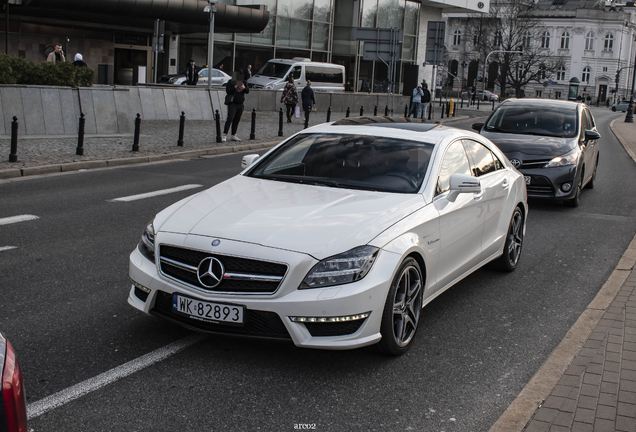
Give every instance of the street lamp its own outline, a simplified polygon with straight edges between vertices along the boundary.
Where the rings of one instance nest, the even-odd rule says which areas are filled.
[[[218,0],[208,0],[209,5],[204,8],[204,12],[209,13],[209,20],[210,24],[209,29],[208,52],[208,81],[207,86],[208,90],[211,90],[212,77],[213,59],[214,30],[215,14],[217,10],[216,7]]]
[[[515,51],[501,50],[496,50],[491,52],[487,55],[483,65],[482,82],[482,98],[485,94],[485,87],[486,83],[485,78],[485,71],[488,59],[492,54],[499,53],[510,53],[523,55],[523,51],[519,50]]]
[[[625,120],[625,122],[630,123],[634,123],[633,115],[634,107],[634,81],[636,78],[636,59],[633,71],[634,69],[633,75],[631,89],[630,99]]]

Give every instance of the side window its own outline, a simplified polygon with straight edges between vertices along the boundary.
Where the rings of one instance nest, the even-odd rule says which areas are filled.
[[[450,179],[451,175],[457,173],[469,175],[472,175],[470,165],[465,151],[460,141],[456,141],[450,145],[445,154],[439,171],[437,184],[436,195],[442,194],[450,189]]]
[[[199,73],[199,77],[208,77],[208,73],[209,69],[206,68],[206,69],[201,70]]]
[[[580,120],[581,124],[580,134],[581,140],[585,140],[585,131],[589,129],[590,129],[588,122],[587,117],[584,111],[581,111],[581,116]]]
[[[302,66],[295,66],[292,72],[294,79],[298,80],[301,76]]]
[[[589,128],[593,128],[596,126],[595,123],[594,119],[592,115],[588,109],[585,109],[585,115],[586,115],[589,127]]]
[[[468,140],[463,140],[464,145],[473,162],[473,175],[477,177],[497,170],[495,163],[496,158],[489,149],[476,141]]]

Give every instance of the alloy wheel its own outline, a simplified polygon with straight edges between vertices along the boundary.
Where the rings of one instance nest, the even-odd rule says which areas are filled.
[[[417,329],[422,307],[422,278],[418,268],[414,266],[406,266],[400,275],[397,283],[393,305],[393,333],[396,343],[401,347],[407,346],[411,341]]]

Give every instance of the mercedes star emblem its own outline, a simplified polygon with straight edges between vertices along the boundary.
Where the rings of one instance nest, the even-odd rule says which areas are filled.
[[[197,276],[200,283],[206,288],[213,288],[219,285],[223,278],[225,270],[223,265],[217,258],[211,257],[205,257],[200,263],[197,270]]]

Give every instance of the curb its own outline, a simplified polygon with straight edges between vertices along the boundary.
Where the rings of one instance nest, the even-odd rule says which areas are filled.
[[[612,273],[595,297],[559,344],[528,383],[488,432],[522,432],[536,411],[551,393],[574,358],[580,351],[598,324],[605,312],[636,265],[636,236],[635,236]],[[613,120],[610,124],[610,129],[635,163],[636,155],[629,146],[625,145],[620,133],[617,133],[612,125],[621,118]]]
[[[222,146],[206,149],[202,149],[172,153],[106,160],[96,160],[75,162],[19,168],[0,169],[0,180],[39,175],[52,174],[98,168],[110,168],[173,160],[183,160],[242,152],[266,148],[270,148],[278,144],[281,141],[267,141],[269,142],[236,145],[238,146]]]

